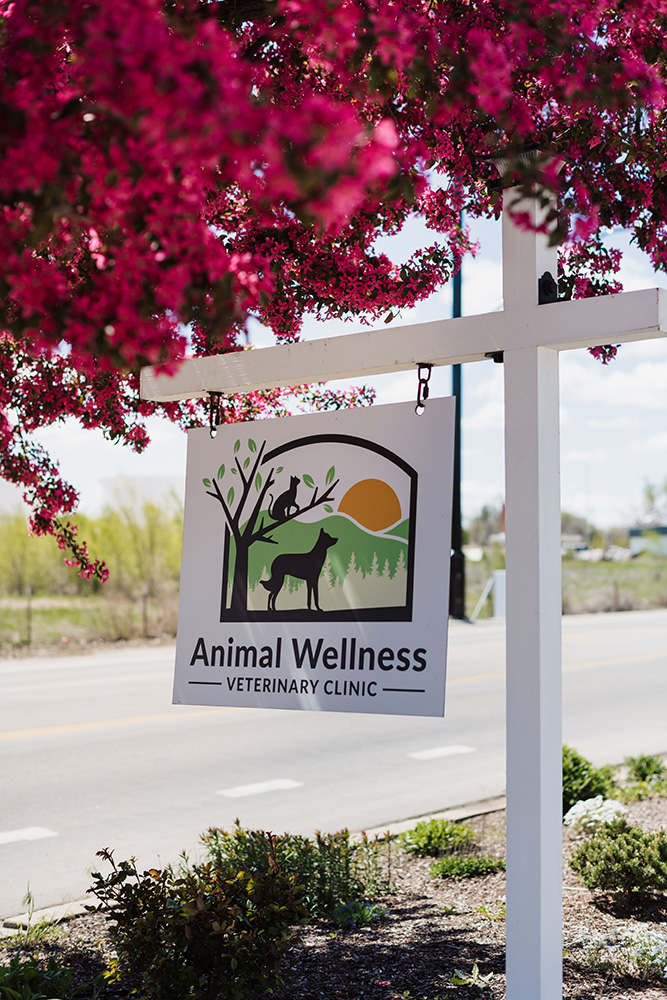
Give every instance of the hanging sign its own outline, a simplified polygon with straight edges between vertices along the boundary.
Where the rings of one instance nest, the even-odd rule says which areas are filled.
[[[183,548],[174,694],[174,703],[436,716],[443,714],[450,565],[454,398],[430,399],[422,415],[416,416],[414,404],[397,404],[220,426],[214,439],[207,428],[189,431]]]

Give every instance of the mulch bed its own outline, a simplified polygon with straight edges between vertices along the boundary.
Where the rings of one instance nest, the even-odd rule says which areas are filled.
[[[285,985],[272,993],[272,1000],[461,1000],[486,996],[498,1000],[505,997],[504,966],[504,873],[466,880],[436,880],[429,875],[431,859],[413,859],[397,849],[395,865],[397,893],[380,901],[389,914],[379,927],[342,932],[320,921],[298,930],[286,963],[288,976]],[[577,963],[577,948],[571,946],[584,935],[605,934],[633,923],[667,932],[667,896],[644,899],[630,909],[608,897],[593,898],[564,864],[564,930],[565,948],[563,997],[567,1000],[595,1000],[608,997],[617,1000],[654,1000],[667,997],[667,986],[588,969]],[[92,915],[72,920],[34,950],[43,956],[54,955],[74,969],[82,982],[101,971],[111,954],[104,916]],[[504,855],[504,814],[497,813],[471,820],[485,853]],[[667,799],[639,802],[629,807],[628,818],[650,829],[667,826]],[[459,969],[469,976],[476,963],[482,975],[492,974],[489,987],[452,985],[452,978]],[[107,987],[101,1000],[130,1000],[129,988]],[[0,965],[5,963],[14,950],[11,938],[0,941]],[[575,839],[565,830],[565,855],[566,859]]]

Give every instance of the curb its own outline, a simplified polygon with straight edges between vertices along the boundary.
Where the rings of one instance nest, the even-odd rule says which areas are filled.
[[[19,931],[23,931],[40,924],[57,924],[84,915],[88,912],[85,906],[90,905],[87,900],[78,900],[24,913],[11,917],[5,918],[0,924],[0,938],[12,936]]]
[[[435,819],[443,819],[453,821],[465,820],[505,810],[506,806],[505,796],[483,800],[466,805],[415,817],[366,830],[366,834],[369,838],[382,837],[388,834],[394,836],[412,828],[417,822]],[[87,914],[88,900],[82,899],[20,914],[0,920],[0,939],[14,936],[17,932],[27,930],[39,924],[58,924]],[[360,838],[360,834],[356,834],[355,839]]]

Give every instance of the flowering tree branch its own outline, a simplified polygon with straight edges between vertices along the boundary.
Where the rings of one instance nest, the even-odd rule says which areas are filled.
[[[137,373],[142,364],[159,364],[172,371],[187,354],[244,350],[252,318],[272,330],[279,341],[297,340],[304,314],[369,321],[386,318],[426,297],[450,277],[472,246],[459,217],[498,216],[501,196],[490,188],[494,155],[535,144],[557,153],[565,163],[560,173],[547,157],[520,160],[510,180],[526,191],[558,190],[562,208],[554,238],[563,243],[563,287],[574,296],[615,291],[615,262],[598,237],[603,227],[624,226],[657,268],[667,268],[666,55],[667,0],[265,0],[121,0],[93,5],[85,0],[0,0],[0,474],[23,486],[40,530],[57,532],[77,499],[46,454],[29,442],[33,432],[68,416],[140,451],[147,441],[145,418],[159,411],[184,427],[200,420],[200,403],[155,407],[138,399]],[[379,238],[397,233],[416,216],[433,232],[432,241],[398,266],[380,249]],[[227,401],[227,421],[285,412],[289,389]],[[305,406],[319,408],[368,402],[362,391],[343,395],[315,387],[300,393]],[[66,532],[59,535],[84,571],[87,557]]]

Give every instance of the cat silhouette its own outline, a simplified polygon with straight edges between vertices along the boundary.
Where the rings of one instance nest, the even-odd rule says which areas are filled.
[[[319,579],[328,549],[339,541],[321,529],[317,541],[310,551],[303,553],[286,553],[278,555],[272,562],[270,580],[259,582],[269,592],[267,610],[276,612],[276,599],[283,586],[286,576],[304,580],[307,586],[307,610],[312,610],[311,603],[314,598],[315,608],[320,612],[319,597]]]
[[[282,493],[278,495],[274,503],[272,494],[269,494],[269,514],[273,520],[282,520],[292,512],[298,513],[300,508],[296,501],[296,497],[297,487],[300,481],[298,477],[294,476],[290,476],[290,487]]]

